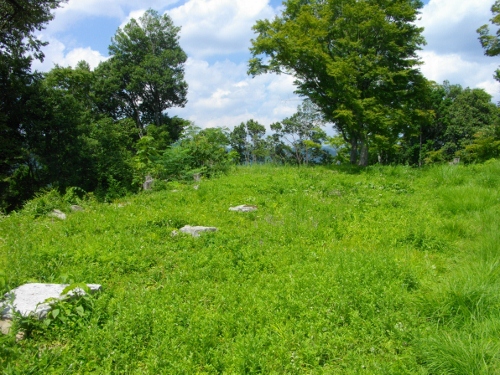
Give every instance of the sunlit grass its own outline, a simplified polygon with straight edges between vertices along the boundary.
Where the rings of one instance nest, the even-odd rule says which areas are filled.
[[[421,170],[404,167],[373,167],[366,169],[297,168],[265,166],[240,167],[228,176],[202,181],[197,191],[191,184],[168,183],[165,190],[132,196],[110,204],[82,201],[85,212],[69,212],[69,202],[55,196],[41,197],[22,212],[0,219],[0,242],[6,283],[12,288],[27,282],[82,282],[103,284],[103,290],[96,299],[88,320],[71,324],[61,322],[34,330],[32,335],[19,343],[11,336],[0,337],[0,365],[5,374],[47,373],[284,374],[355,374],[359,373],[388,374],[492,374],[498,371],[499,319],[499,200],[500,162],[477,166],[444,166]],[[171,233],[187,224],[219,227],[219,231],[196,238]],[[229,206],[254,203],[260,209],[253,213],[230,213]],[[45,214],[57,206],[68,213],[67,221],[49,218]]]

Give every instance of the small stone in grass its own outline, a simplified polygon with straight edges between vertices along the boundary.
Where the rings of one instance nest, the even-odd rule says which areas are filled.
[[[66,214],[63,212],[57,209],[54,209],[49,215],[50,217],[54,217],[59,219],[64,220],[66,219]]]
[[[217,228],[213,227],[193,226],[192,226],[187,225],[180,229],[180,232],[188,234],[190,234],[194,237],[199,237],[201,232],[212,232],[217,231]]]
[[[238,205],[240,206],[230,207],[229,209],[230,211],[243,212],[250,212],[257,211],[257,206],[253,205]]]

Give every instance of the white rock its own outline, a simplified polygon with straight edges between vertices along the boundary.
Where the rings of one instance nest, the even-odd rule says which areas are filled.
[[[230,207],[229,209],[230,211],[243,212],[250,212],[257,211],[257,206],[253,205],[239,205],[241,206]]]
[[[0,303],[0,316],[3,318],[12,319],[14,310],[18,312],[24,317],[31,315],[35,315],[39,318],[44,318],[51,309],[50,299],[57,299],[59,300],[79,294],[86,294],[81,288],[76,288],[65,295],[61,294],[68,284],[52,284],[30,283],[18,287],[5,294],[6,301]],[[87,284],[92,293],[101,290],[101,285],[97,284]]]
[[[57,209],[54,209],[49,215],[50,217],[54,217],[59,219],[64,220],[66,219],[66,214],[63,212]]]
[[[217,228],[213,227],[193,226],[192,226],[187,225],[180,229],[180,231],[187,234],[191,234],[194,237],[199,237],[201,232],[212,232],[217,231]]]
[[[73,205],[70,208],[72,209],[70,210],[74,212],[79,211],[84,211],[84,210],[81,206],[77,205]]]

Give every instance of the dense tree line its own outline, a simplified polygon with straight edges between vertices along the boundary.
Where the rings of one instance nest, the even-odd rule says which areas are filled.
[[[149,10],[138,20],[132,19],[124,28],[117,31],[109,48],[111,57],[92,71],[87,63],[81,62],[74,68],[57,66],[45,74],[30,71],[32,59],[44,59],[40,48],[45,44],[34,37],[34,31],[39,30],[53,17],[51,11],[64,2],[52,0],[38,1],[17,0],[1,2],[0,37],[0,210],[13,210],[42,189],[53,188],[63,192],[69,187],[77,187],[88,192],[95,192],[100,199],[109,199],[140,187],[145,172],[139,161],[144,136],[154,137],[155,147],[163,148],[179,139],[188,122],[179,118],[170,118],[164,111],[173,106],[182,106],[186,103],[187,85],[184,79],[184,63],[187,57],[179,45],[178,29],[168,16]]]
[[[500,156],[500,128],[499,109],[484,90],[465,88],[455,84],[430,82],[420,73],[417,52],[425,42],[415,22],[423,2],[416,0],[286,0],[281,15],[272,20],[259,20],[254,27],[257,36],[252,42],[249,74],[256,75],[268,72],[294,75],[298,94],[305,98],[294,115],[272,124],[260,124],[252,118],[230,129],[201,129],[181,118],[168,116],[167,109],[186,104],[187,85],[184,79],[184,64],[187,57],[179,44],[179,29],[168,16],[149,9],[139,20],[133,19],[116,33],[109,48],[110,58],[93,70],[83,61],[73,68],[57,66],[45,74],[30,71],[32,59],[43,59],[42,42],[33,35],[53,18],[51,11],[62,4],[64,0],[7,0],[0,3],[0,212],[15,209],[43,189],[52,188],[63,192],[71,187],[94,194],[100,199],[109,200],[140,188],[147,175],[159,181],[191,177],[195,174],[213,175],[225,171],[234,163],[248,164],[269,162],[302,165],[337,162],[365,165],[377,163],[419,166],[457,159],[466,162],[482,161]],[[488,25],[478,28],[479,40],[488,56],[500,55],[498,33],[490,36]],[[494,25],[499,25],[500,4],[497,0],[492,8]],[[332,126],[338,135],[328,136],[327,128]]]

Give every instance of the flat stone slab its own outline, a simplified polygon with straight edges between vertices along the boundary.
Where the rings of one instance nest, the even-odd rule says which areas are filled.
[[[80,288],[75,288],[66,294],[62,294],[63,290],[70,284],[53,284],[29,283],[18,287],[5,294],[6,301],[0,303],[0,316],[4,319],[12,319],[14,314],[14,310],[18,312],[24,317],[33,315],[39,318],[44,318],[51,309],[50,301],[47,302],[48,299],[54,299],[61,300],[68,297],[86,293]],[[101,290],[101,285],[97,284],[86,284],[92,293]]]
[[[257,211],[257,206],[253,205],[238,205],[240,206],[231,207],[230,206],[229,211],[244,212],[250,212]]]
[[[213,232],[217,231],[217,228],[213,227],[195,226],[191,226],[187,225],[180,229],[180,232],[188,234],[190,234],[194,237],[199,237],[200,233],[207,232]]]

